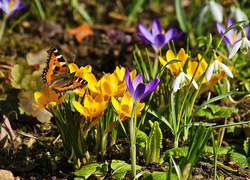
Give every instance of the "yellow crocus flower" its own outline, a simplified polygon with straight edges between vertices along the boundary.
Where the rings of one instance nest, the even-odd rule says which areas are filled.
[[[56,107],[58,105],[65,99],[66,94],[65,94],[59,98],[59,94],[52,90],[50,88],[43,84],[42,87],[42,92],[36,92],[34,93],[34,97],[38,105],[33,103],[32,105],[37,108],[41,109],[45,109],[51,112],[52,112],[50,106]]]
[[[84,99],[84,106],[82,106],[79,102],[75,101],[72,101],[73,105],[76,109],[79,112],[84,116],[86,120],[90,123],[96,119],[102,116],[103,115],[106,108],[107,101],[104,100],[104,95],[100,94],[94,98],[90,95],[86,95]]]
[[[113,97],[111,99],[112,104],[114,108],[115,108],[118,114],[121,121],[125,120],[129,118],[131,118],[133,104],[133,100],[129,92],[126,92],[122,99],[120,103]],[[138,101],[137,112],[137,116],[140,116],[141,114],[141,112],[145,105],[145,103],[141,103],[140,105]]]
[[[177,76],[179,73],[179,68],[180,66],[183,67],[186,60],[187,60],[188,56],[188,54],[186,54],[184,49],[182,48],[181,48],[178,53],[176,57],[174,53],[174,52],[170,50],[167,51],[166,56],[166,60],[165,60],[161,57],[159,55],[159,60],[162,65],[164,66],[169,62],[172,60],[180,60],[183,62],[173,63],[166,66],[171,72],[171,73],[173,76]]]

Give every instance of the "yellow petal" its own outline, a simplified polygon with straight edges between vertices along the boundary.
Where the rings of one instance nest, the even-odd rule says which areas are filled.
[[[218,56],[217,59],[218,61],[222,63],[223,61],[222,56]]]
[[[45,109],[45,107],[32,103],[32,105],[36,108],[41,109]]]
[[[84,106],[87,108],[91,108],[89,107],[93,106],[93,100],[92,96],[88,95],[86,95],[84,101]]]
[[[162,65],[165,66],[167,63],[167,61],[166,61],[160,56],[159,55],[159,60]]]
[[[65,99],[66,95],[65,93],[64,95],[59,98],[57,102],[57,106],[58,105]]]
[[[56,102],[51,102],[47,104],[46,107],[47,110],[51,111],[51,106],[56,107]]]
[[[46,98],[44,94],[40,92],[35,92],[34,95],[34,97],[37,103],[45,108],[46,104],[48,103]]]
[[[68,66],[70,70],[70,73],[75,72],[77,72],[79,70],[78,66],[74,63],[70,63],[72,64],[68,64],[70,65]]]
[[[76,110],[82,114],[83,114],[83,107],[80,103],[76,101],[72,101],[72,103]]]
[[[120,109],[120,105],[117,100],[113,97],[111,97],[111,101],[113,106],[116,110],[117,111],[121,110]]]
[[[187,60],[188,56],[188,54],[186,54],[184,49],[182,47],[178,53],[177,58],[177,59],[182,60],[184,62]],[[180,64],[184,64],[182,66],[185,64],[183,63]]]
[[[110,82],[105,81],[105,83],[104,81],[101,85],[101,87],[103,94],[105,94],[112,95],[112,91]]]
[[[176,57],[174,53],[172,52],[174,51],[168,50],[166,54],[166,59],[168,63],[170,61],[176,59]]]

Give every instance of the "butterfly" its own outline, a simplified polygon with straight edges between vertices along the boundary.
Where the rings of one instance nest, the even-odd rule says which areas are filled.
[[[48,54],[48,58],[46,64],[47,65],[44,69],[42,74],[42,78],[45,85],[49,87],[57,93],[65,92],[69,90],[73,90],[77,88],[82,88],[88,84],[88,82],[84,79],[80,77],[75,76],[75,72],[71,73],[63,57],[60,53],[56,48],[52,47],[47,52]]]

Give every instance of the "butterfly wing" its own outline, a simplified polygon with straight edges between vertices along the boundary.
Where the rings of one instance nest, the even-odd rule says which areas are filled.
[[[52,47],[52,48],[47,51],[48,55],[47,64],[46,68],[44,68],[42,76],[44,83],[48,86],[53,90],[57,92],[64,92],[70,90],[72,90],[78,88],[83,87],[87,85],[87,81],[82,78],[78,77],[75,76],[75,73],[70,73],[69,69],[63,57],[57,49]]]

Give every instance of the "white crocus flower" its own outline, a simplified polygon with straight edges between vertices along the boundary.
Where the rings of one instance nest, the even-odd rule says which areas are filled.
[[[200,22],[202,23],[204,19],[204,17],[208,10],[210,10],[215,21],[221,23],[223,20],[223,10],[222,6],[218,3],[212,0],[210,1],[209,1],[207,5],[205,5],[200,14]]]
[[[188,78],[191,82],[192,77],[188,75],[183,72],[181,72],[176,78],[173,83],[173,89],[174,93],[178,90],[182,88],[183,86],[187,85],[187,80]],[[198,89],[198,85],[197,84],[193,79],[192,83],[196,89]]]
[[[229,55],[229,59],[231,59],[236,53],[239,49],[240,48],[242,53],[245,54],[247,54],[250,47],[250,41],[247,39],[245,30],[243,28],[242,33],[242,39],[240,40],[236,43],[235,44],[232,48],[232,49]]]
[[[207,82],[208,81],[211,79],[212,75],[213,76],[220,73],[221,71],[221,67],[230,78],[233,78],[233,75],[230,69],[224,64],[220,62],[217,59],[207,68],[205,76]]]

